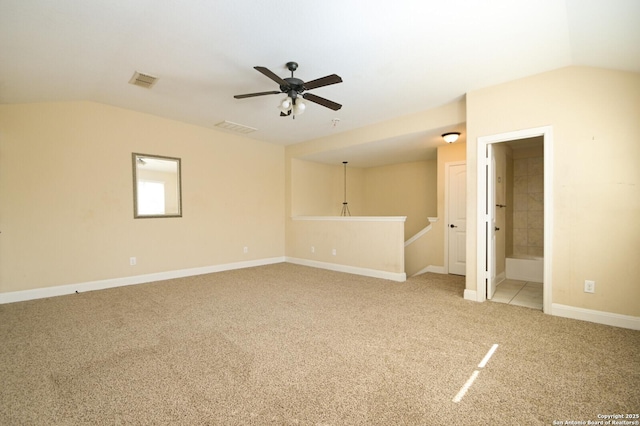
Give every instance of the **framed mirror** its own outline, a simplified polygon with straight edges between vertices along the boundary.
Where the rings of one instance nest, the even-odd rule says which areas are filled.
[[[136,153],[132,153],[134,206],[134,218],[147,218],[182,217],[181,204],[181,158],[176,158]]]

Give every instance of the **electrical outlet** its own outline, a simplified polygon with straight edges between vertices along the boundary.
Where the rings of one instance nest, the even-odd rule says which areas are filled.
[[[136,257],[130,257],[130,266],[135,266],[137,262]]]
[[[311,246],[311,253],[315,253],[315,247],[313,246]]]
[[[337,252],[335,248],[333,249],[332,250],[332,255],[336,256],[337,254]]]
[[[243,249],[243,251],[245,254],[248,253],[249,250],[247,246],[246,245]]]
[[[595,293],[595,281],[589,280],[585,280],[584,285],[584,292],[589,293]]]

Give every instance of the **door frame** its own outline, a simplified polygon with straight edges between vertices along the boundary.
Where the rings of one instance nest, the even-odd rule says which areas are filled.
[[[449,273],[449,234],[448,230],[449,216],[449,177],[450,167],[454,166],[465,165],[465,167],[467,163],[465,159],[464,161],[454,161],[445,163],[445,185],[444,192],[445,196],[444,209],[444,224],[445,228],[444,249],[444,273],[447,274]],[[467,232],[465,229],[465,233]]]
[[[476,269],[476,299],[479,303],[487,300],[487,291],[486,280],[489,279],[487,272],[487,264],[492,260],[487,249],[487,224],[489,219],[488,208],[488,192],[491,188],[487,186],[488,178],[487,173],[490,168],[489,162],[491,158],[487,158],[488,145],[497,143],[542,136],[544,149],[544,259],[543,292],[543,312],[551,315],[552,301],[553,217],[553,130],[552,126],[534,128],[478,137],[477,142],[477,163],[476,178],[477,186]]]

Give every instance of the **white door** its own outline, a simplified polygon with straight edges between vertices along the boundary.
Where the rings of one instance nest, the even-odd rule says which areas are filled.
[[[466,164],[456,164],[448,166],[448,172],[447,181],[448,185],[447,198],[447,214],[448,260],[448,272],[451,274],[466,275]]]
[[[496,185],[496,161],[492,144],[487,146],[489,162],[487,162],[488,166],[487,177],[487,210],[488,220],[486,221],[488,240],[487,252],[489,256],[487,260],[487,273],[488,277],[487,284],[487,299],[492,299],[496,290],[496,232],[497,228],[496,223],[496,203],[495,199]]]

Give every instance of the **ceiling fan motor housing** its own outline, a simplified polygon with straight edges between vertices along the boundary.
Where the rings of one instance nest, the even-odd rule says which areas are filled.
[[[280,85],[280,89],[283,93],[287,93],[292,99],[295,99],[297,95],[301,93],[305,90],[303,81],[297,78],[289,77],[284,79],[288,84],[288,86]]]

